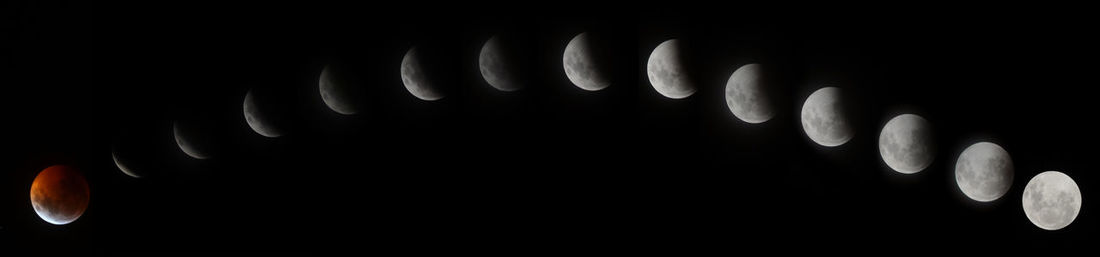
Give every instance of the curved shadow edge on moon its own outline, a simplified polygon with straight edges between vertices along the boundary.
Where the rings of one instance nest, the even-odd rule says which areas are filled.
[[[198,149],[197,145],[193,142],[187,139],[189,138],[180,127],[179,123],[178,121],[173,123],[173,133],[175,141],[180,150],[190,157],[201,160],[210,158],[211,155],[202,151]]]
[[[417,49],[413,46],[403,57],[400,68],[400,72],[402,81],[407,90],[416,98],[427,101],[434,101],[446,97],[427,77],[421,64],[421,57]]]
[[[811,140],[820,145],[829,147],[833,147],[841,145],[847,142],[852,138],[854,134],[843,110],[841,100],[841,89],[834,87],[825,87],[817,90],[808,97],[803,105],[801,112],[801,122],[805,133]]]
[[[766,122],[776,115],[771,103],[771,99],[768,99],[767,85],[764,85],[763,71],[761,65],[753,63],[744,65],[735,70],[727,82],[725,89],[725,97],[727,105],[732,113],[739,119],[747,123],[756,124]]]
[[[981,202],[990,202],[1000,198],[1008,192],[1014,179],[1014,170],[1013,163],[1007,151],[998,145],[987,142],[978,142],[966,148],[959,156],[955,168],[955,176],[958,187],[970,199]]]
[[[563,65],[566,76],[576,87],[589,91],[598,91],[608,87],[611,83],[602,73],[593,55],[592,43],[588,38],[587,33],[581,33],[574,37],[566,46],[563,56]]]
[[[688,77],[686,71],[683,66],[678,39],[670,39],[663,42],[652,51],[647,62],[647,74],[650,82],[654,89],[660,94],[668,98],[675,99],[682,99],[690,96],[695,93],[696,89]]]
[[[138,173],[133,170],[122,161],[118,154],[117,149],[112,149],[112,159],[121,172],[129,176],[135,178],[141,178],[142,176]]]
[[[1080,210],[1082,203],[1081,191],[1075,181],[1064,173],[1056,171],[1046,171],[1035,176],[1025,186],[1022,197],[1022,206],[1026,216],[1034,225],[1045,230],[1056,230],[1063,229],[1074,221]]]
[[[265,137],[273,138],[282,136],[280,131],[271,126],[270,121],[266,120],[263,114],[259,109],[255,102],[253,91],[250,90],[245,97],[243,105],[243,112],[248,126],[255,132]]]
[[[345,89],[348,85],[339,82],[333,73],[331,66],[325,66],[322,71],[319,77],[319,92],[324,103],[332,110],[340,114],[347,115],[352,115],[358,112],[351,102],[352,101]]]
[[[48,223],[56,225],[63,225],[71,223],[81,217],[87,208],[90,200],[90,191],[86,179],[77,171],[70,167],[62,165],[54,165],[45,169],[38,174],[32,183],[30,194],[32,206],[38,216]]]
[[[879,151],[884,162],[892,169],[900,173],[907,174],[917,173],[928,167],[934,159],[934,150],[931,145],[931,133],[929,124],[924,118],[911,114],[902,114],[891,119],[883,128],[879,137]]]
[[[480,50],[478,61],[478,65],[483,79],[491,86],[501,91],[510,92],[519,90],[521,88],[515,80],[515,76],[508,69],[510,60],[505,56],[503,47],[498,37],[494,36],[487,41]]]

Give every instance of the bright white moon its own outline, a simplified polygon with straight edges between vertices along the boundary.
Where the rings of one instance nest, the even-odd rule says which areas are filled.
[[[804,131],[810,139],[819,144],[824,146],[831,147],[842,145],[851,139],[854,134],[843,112],[841,100],[841,90],[836,87],[824,87],[811,94],[806,100],[801,111],[801,120]]]
[[[902,114],[891,119],[882,129],[879,139],[879,148],[882,159],[890,168],[900,173],[907,174],[916,173],[928,167],[934,159],[934,150],[931,145],[931,129],[928,121],[921,117],[913,114]]]
[[[666,97],[674,99],[681,99],[692,95],[696,90],[688,78],[683,66],[679,43],[678,39],[670,39],[660,44],[654,49],[649,57],[647,64],[647,72],[648,78],[651,84],[657,92]]]
[[[971,199],[982,202],[988,202],[993,201],[1005,195],[1011,186],[1014,176],[1014,166],[1008,152],[999,145],[987,142],[979,142],[968,147],[959,155],[955,168],[956,182],[963,193]]]
[[[1059,230],[1071,224],[1078,214],[1082,204],[1081,192],[1074,180],[1064,173],[1056,171],[1047,171],[1037,175],[1030,180],[1024,189],[1022,201],[1024,211],[1028,219],[1037,226],[1046,230]]]

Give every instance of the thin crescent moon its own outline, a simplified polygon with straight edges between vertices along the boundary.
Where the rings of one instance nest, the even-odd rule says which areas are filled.
[[[142,177],[138,174],[132,171],[128,166],[121,162],[119,158],[117,153],[117,149],[112,149],[112,158],[117,167],[125,174],[134,178],[140,178]]]
[[[260,135],[271,138],[275,138],[281,136],[281,134],[271,128],[261,120],[262,118],[257,116],[258,109],[253,98],[252,90],[250,89],[244,98],[243,110],[246,122],[251,129]]]
[[[175,141],[177,145],[184,153],[193,158],[202,160],[210,157],[195,149],[191,142],[189,142],[183,137],[182,133],[179,128],[178,122],[173,122],[173,132]]]

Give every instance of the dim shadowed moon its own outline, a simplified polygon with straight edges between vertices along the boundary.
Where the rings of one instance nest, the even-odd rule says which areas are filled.
[[[1024,188],[1022,202],[1025,214],[1032,223],[1045,230],[1059,230],[1071,224],[1079,213],[1082,203],[1081,191],[1073,179],[1064,173],[1056,171],[1047,171],[1034,176]]]
[[[421,63],[421,58],[416,47],[409,49],[404,56],[401,63],[400,71],[402,81],[406,88],[414,97],[427,101],[434,101],[443,98],[444,94],[429,80]]]
[[[173,123],[173,133],[175,141],[180,149],[187,155],[193,158],[198,159],[205,159],[210,158],[210,154],[207,153],[201,150],[195,143],[187,139],[189,138],[186,132],[180,126],[179,121]]]
[[[495,36],[487,41],[481,49],[478,60],[480,72],[487,83],[491,86],[501,91],[507,91],[507,92],[519,90],[520,86],[516,80],[516,74],[509,70],[509,66],[514,65],[510,59],[506,54],[506,50],[500,41],[499,37]]]
[[[55,165],[47,168],[39,173],[32,183],[30,193],[31,203],[38,216],[47,222],[57,225],[63,225],[73,222],[83,214],[89,205],[90,195],[89,185],[83,175],[71,167],[60,165]]]
[[[597,91],[605,88],[609,86],[610,82],[602,73],[593,55],[592,43],[586,33],[581,33],[573,38],[566,46],[563,56],[563,66],[568,79],[575,85],[580,88],[589,91]]]
[[[647,64],[647,72],[649,80],[651,84],[657,92],[666,97],[674,99],[681,99],[692,95],[697,90],[688,77],[687,72],[684,67],[680,44],[678,39],[670,39],[662,43],[655,48],[650,55]]]
[[[934,157],[934,150],[931,144],[931,129],[928,121],[918,115],[910,114],[902,114],[891,119],[882,129],[879,139],[879,148],[882,159],[888,166],[899,173],[908,174],[917,173],[930,165]]]
[[[732,113],[738,118],[746,122],[755,124],[767,121],[773,117],[775,113],[771,105],[771,101],[768,96],[761,65],[753,63],[741,66],[731,75],[726,85],[725,92],[725,97],[727,105]]]
[[[349,94],[348,86],[345,81],[337,80],[331,66],[326,66],[323,69],[319,77],[319,89],[323,102],[332,110],[338,113],[346,115],[351,115],[357,113],[356,109]]]
[[[125,174],[134,178],[139,178],[143,177],[126,164],[123,158],[120,157],[117,148],[112,148],[112,159],[116,165],[119,169],[121,171]]]
[[[262,112],[257,105],[252,90],[249,90],[245,97],[243,107],[243,112],[247,123],[252,130],[261,135],[266,137],[273,138],[278,137],[282,135],[281,131],[272,126],[271,122],[267,116],[267,114]]]
[[[1010,189],[1014,176],[1014,166],[1008,152],[998,145],[987,142],[979,142],[968,147],[959,155],[955,169],[956,182],[963,193],[971,199],[982,202],[990,202],[1003,196]]]
[[[850,126],[843,110],[841,100],[841,89],[834,87],[825,87],[815,91],[806,100],[801,111],[801,120],[804,131],[811,140],[818,144],[829,147],[833,147],[841,145],[850,140],[853,136],[853,132]]]

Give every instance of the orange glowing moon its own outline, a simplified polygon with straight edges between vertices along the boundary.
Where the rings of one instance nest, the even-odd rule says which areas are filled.
[[[88,207],[90,196],[89,186],[84,176],[72,167],[61,165],[54,165],[43,170],[37,175],[31,186],[30,195],[32,205],[36,213],[44,220],[52,224],[61,225],[71,223],[80,217]]]

